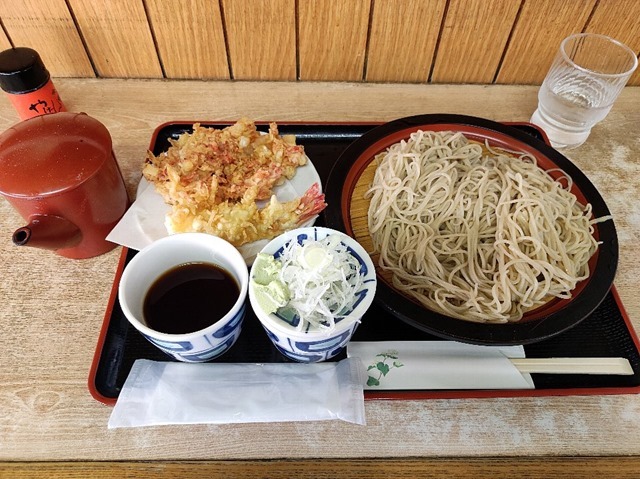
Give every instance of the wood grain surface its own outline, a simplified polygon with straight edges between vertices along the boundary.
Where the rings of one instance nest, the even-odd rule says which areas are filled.
[[[231,66],[234,78],[240,80],[296,80],[296,25],[294,0],[280,0],[269,2],[258,0],[223,0]]]
[[[521,4],[521,0],[493,0],[489,9],[487,3],[482,0],[450,0],[443,24],[439,45],[434,64],[431,81],[435,83],[492,83],[500,64],[501,55],[504,50]]]
[[[134,477],[140,479],[176,479],[193,479],[205,477],[218,478],[240,477],[247,479],[305,478],[326,479],[340,478],[347,479],[410,479],[451,477],[457,479],[512,479],[516,477],[531,479],[578,478],[585,479],[603,477],[610,479],[637,479],[640,468],[640,459],[629,457],[603,458],[593,457],[584,458],[566,457],[537,459],[493,457],[489,458],[447,459],[420,459],[412,458],[396,460],[333,460],[311,459],[295,461],[285,460],[253,461],[204,461],[170,462],[158,461],[125,463],[111,462],[100,463],[92,462],[66,463],[0,463],[0,474],[6,473],[7,477],[65,479],[79,478],[110,479],[117,477]]]
[[[370,0],[344,0],[337,2],[330,0],[299,0],[298,5],[300,80],[323,80],[360,81],[363,76],[370,8]]]
[[[137,78],[269,80],[400,82],[539,84],[562,39],[568,34],[585,30],[609,35],[627,43],[638,53],[640,3],[635,0],[439,0],[193,0],[112,0],[108,2],[93,2],[89,0],[0,0],[0,23],[10,45],[32,47],[40,51],[55,77],[110,77]],[[631,84],[640,84],[640,71],[631,78]]]
[[[0,29],[0,49],[4,50],[5,49],[11,48],[12,46],[7,36],[4,31],[5,30]]]
[[[82,41],[81,37],[65,0],[27,0],[18,2],[14,0],[0,0],[0,20],[15,47],[23,46],[30,47],[39,52],[46,66],[53,76],[66,77],[94,77],[95,73]]]
[[[146,0],[147,12],[150,24],[154,33],[161,61],[167,77],[179,79],[230,79],[229,65],[225,45],[223,25],[219,3],[205,0]]]
[[[640,20],[640,2],[633,0],[607,0],[598,2],[598,7],[594,12],[585,30],[586,32],[597,33],[608,35],[625,44],[631,48],[637,55],[640,51]],[[640,70],[637,69],[630,79],[628,84],[633,85],[640,85]]]
[[[126,0],[111,0],[107,2],[97,2],[90,0],[68,0],[69,5],[81,30],[89,53],[99,77],[161,78],[163,75],[148,21],[142,2]]]
[[[1,477],[149,477],[153,475],[245,477],[295,476],[336,477],[435,477],[446,473],[454,477],[551,477],[568,476],[635,477],[640,455],[640,396],[631,394],[553,397],[416,400],[407,401],[373,400],[365,402],[367,426],[357,426],[340,421],[173,426],[107,430],[106,424],[112,409],[92,399],[86,384],[120,254],[119,248],[96,258],[76,262],[44,250],[12,246],[9,236],[24,222],[5,199],[0,199],[0,330],[0,460]],[[526,121],[537,104],[537,86],[414,85],[319,82],[222,82],[59,78],[55,83],[69,110],[86,112],[106,125],[113,138],[113,149],[132,197],[140,178],[141,166],[154,129],[164,122],[180,120],[235,120],[245,115],[257,120],[294,121],[386,121],[409,115],[441,112],[474,115],[500,121]],[[600,190],[615,218],[621,253],[615,285],[635,327],[640,327],[640,296],[636,295],[640,268],[640,177],[637,164],[640,88],[625,89],[608,117],[594,128],[586,144],[567,154]],[[0,132],[19,121],[5,95],[0,95]]]
[[[571,34],[581,32],[585,26],[596,4],[596,0],[581,0],[570,2],[559,2],[555,0],[539,0],[534,2],[528,1],[524,2],[508,45],[500,69],[496,78],[496,83],[517,84],[526,83],[541,84],[557,52],[548,45],[559,45],[564,38]]]
[[[370,81],[427,82],[435,52],[441,23],[446,4],[446,0],[431,0],[420,2],[409,0],[377,0],[373,5],[366,73],[365,80]]]

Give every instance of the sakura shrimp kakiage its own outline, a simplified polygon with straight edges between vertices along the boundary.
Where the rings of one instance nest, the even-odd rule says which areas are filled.
[[[167,229],[171,232],[196,231],[213,234],[222,238],[237,246],[263,239],[270,239],[284,232],[295,228],[323,210],[326,206],[324,199],[324,194],[320,193],[319,185],[315,182],[302,197],[286,202],[279,202],[274,194],[264,207],[259,208],[255,200],[255,189],[249,189],[240,202],[225,201],[216,205],[209,209],[203,209],[193,212],[185,208],[173,208],[166,220]]]
[[[295,144],[295,137],[288,135],[280,136],[276,124],[271,122],[268,133],[261,134],[252,121],[242,119],[232,126],[219,130],[195,124],[192,133],[185,133],[172,142],[168,150],[156,156],[149,151],[143,171],[144,177],[153,184],[171,209],[166,218],[166,226],[170,233],[195,231],[215,234],[238,246],[261,239],[269,239],[298,226],[324,209],[326,205],[318,184],[312,185],[302,197],[286,202],[279,202],[272,189],[294,176],[297,168],[307,162],[303,147]],[[257,203],[262,200],[269,200],[261,209]]]

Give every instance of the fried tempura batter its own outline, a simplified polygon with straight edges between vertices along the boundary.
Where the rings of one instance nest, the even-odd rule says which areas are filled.
[[[315,182],[302,197],[283,203],[278,201],[274,194],[264,208],[259,208],[253,197],[255,189],[249,189],[240,202],[235,202],[226,201],[217,205],[213,208],[193,211],[186,208],[174,208],[167,218],[166,225],[169,232],[198,231],[212,234],[222,237],[236,246],[262,239],[270,239],[288,230],[293,229],[325,208],[324,197],[319,190],[319,185]]]
[[[156,156],[149,152],[142,173],[171,207],[166,226],[170,232],[200,231],[215,234],[238,246],[261,239],[268,239],[297,226],[326,207],[318,186],[310,188],[303,197],[286,203],[279,203],[273,194],[273,188],[294,176],[297,168],[306,163],[303,147],[295,144],[295,136],[279,136],[276,123],[271,123],[267,134],[261,134],[250,120],[243,118],[235,124],[221,130],[194,125],[193,132],[183,134],[176,140],[170,140],[170,149]],[[268,205],[262,210],[258,208],[256,201],[270,199]]]

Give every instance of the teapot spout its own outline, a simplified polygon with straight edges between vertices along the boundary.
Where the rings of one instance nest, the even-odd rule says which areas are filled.
[[[52,250],[55,250],[72,247],[80,243],[82,236],[80,229],[70,221],[60,216],[43,214],[36,214],[29,217],[29,224],[16,230],[13,234],[12,239],[14,244],[20,246],[29,246]]]

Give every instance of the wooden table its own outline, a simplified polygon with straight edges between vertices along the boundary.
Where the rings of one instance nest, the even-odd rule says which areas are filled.
[[[70,260],[41,249],[13,247],[9,236],[24,222],[3,198],[0,203],[0,269],[0,462],[0,477],[115,477],[136,473],[141,477],[194,477],[207,474],[252,477],[300,476],[329,477],[435,477],[442,473],[457,477],[552,477],[569,465],[570,477],[637,477],[640,470],[640,398],[636,395],[580,396],[532,398],[401,401],[366,401],[367,426],[357,426],[338,421],[301,423],[177,426],[108,430],[106,426],[111,409],[93,399],[87,388],[87,379],[121,248],[89,260]],[[83,111],[103,122],[112,134],[115,151],[132,198],[139,178],[143,158],[154,128],[164,122],[178,120],[235,120],[244,114],[256,120],[323,121],[388,120],[413,114],[445,112],[474,115],[502,121],[526,121],[535,107],[537,86],[469,86],[326,83],[275,83],[57,79],[60,94],[70,110]],[[587,143],[566,155],[581,167],[603,195],[616,219],[621,251],[616,286],[636,329],[640,326],[640,296],[636,293],[640,274],[640,134],[640,88],[626,88],[607,119],[595,127]],[[18,120],[6,97],[0,98],[0,130],[4,130]]]

